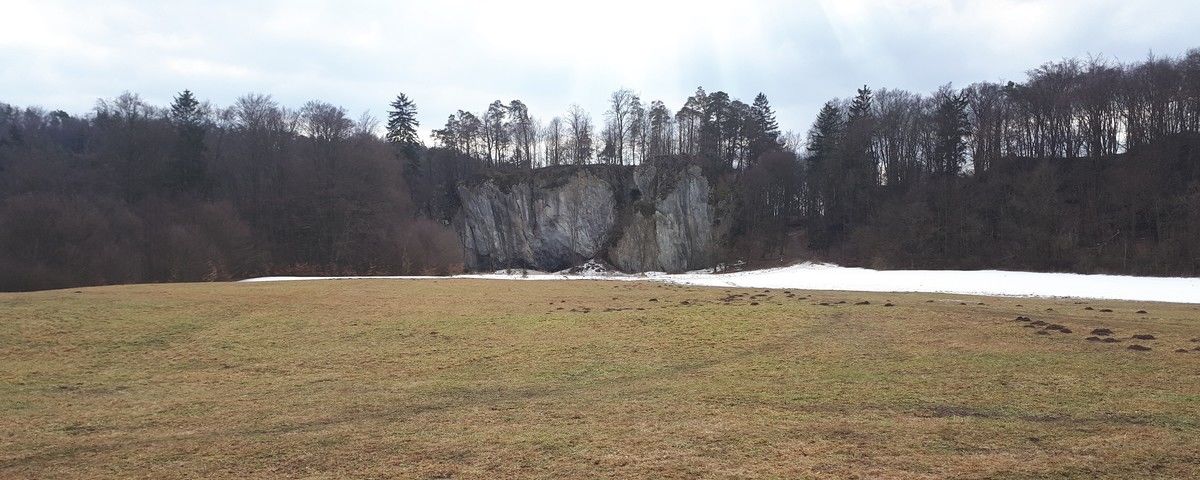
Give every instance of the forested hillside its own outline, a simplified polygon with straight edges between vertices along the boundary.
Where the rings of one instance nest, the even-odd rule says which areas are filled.
[[[341,107],[314,100],[293,111],[260,94],[248,94],[227,107],[206,104],[185,90],[168,106],[149,105],[133,93],[102,101],[87,115],[0,104],[0,290],[38,289],[86,284],[226,279],[265,274],[396,274],[461,272],[461,250],[450,224],[459,207],[454,185],[472,176],[500,172],[511,177],[541,166],[596,163],[700,165],[715,187],[712,202],[723,217],[737,220],[719,240],[719,259],[762,265],[808,258],[884,268],[995,268],[1164,275],[1200,275],[1200,50],[1178,57],[1157,57],[1126,65],[1097,59],[1056,61],[1031,70],[1022,82],[947,85],[927,94],[863,87],[847,99],[828,101],[806,134],[783,133],[765,94],[746,104],[724,92],[699,89],[676,110],[623,89],[614,93],[600,121],[578,107],[541,122],[520,100],[496,101],[481,112],[455,111],[425,145],[417,135],[416,104],[402,94],[392,103],[385,123],[365,115],[353,121]]]
[[[448,273],[460,251],[450,228],[418,214],[405,180],[405,159],[370,132],[369,123],[350,122],[341,108],[315,101],[294,112],[279,106],[266,95],[247,95],[229,108],[217,109],[199,103],[186,91],[167,109],[156,108],[130,93],[102,103],[87,117],[0,105],[0,290],[33,289],[89,284],[229,279],[271,273],[325,274],[348,273]]]

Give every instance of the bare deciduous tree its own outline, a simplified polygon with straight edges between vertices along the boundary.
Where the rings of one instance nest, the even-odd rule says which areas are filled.
[[[610,141],[613,149],[612,158],[618,164],[625,164],[625,146],[629,125],[629,119],[634,101],[636,97],[631,90],[623,88],[612,93],[609,98],[609,109],[606,113],[606,130],[609,134],[606,140]]]
[[[546,151],[545,158],[547,165],[556,166],[562,164],[564,160],[564,151],[566,144],[566,134],[562,119],[554,116],[546,126],[542,134]]]
[[[579,165],[588,163],[592,157],[593,128],[590,116],[579,105],[572,105],[567,113],[566,122],[569,135],[568,144],[570,148],[572,163]]]

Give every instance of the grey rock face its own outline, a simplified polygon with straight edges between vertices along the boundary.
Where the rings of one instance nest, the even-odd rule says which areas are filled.
[[[455,223],[463,246],[468,269],[491,270],[522,267],[552,271],[580,264],[592,258],[604,259],[623,271],[661,271],[676,272],[710,266],[712,260],[714,210],[711,205],[709,184],[698,167],[693,166],[671,171],[654,167],[583,166],[540,169],[521,178],[490,178],[457,187],[462,206]]]
[[[712,253],[713,210],[710,205],[710,190],[707,180],[701,175],[699,167],[692,166],[673,182],[666,181],[655,167],[643,167],[634,171],[634,181],[640,191],[649,192],[654,195],[632,209],[631,215],[608,258],[611,263],[624,271],[658,271],[677,272],[710,266]]]

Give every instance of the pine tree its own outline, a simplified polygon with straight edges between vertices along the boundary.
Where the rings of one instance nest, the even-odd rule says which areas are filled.
[[[178,126],[198,126],[201,121],[200,102],[195,98],[193,93],[186,89],[176,96],[171,106],[171,111],[170,115],[174,124]]]
[[[703,132],[707,131],[707,117],[705,113],[708,109],[708,96],[702,87],[698,87],[694,95],[689,97],[676,115],[679,132],[679,153],[689,155],[696,155],[700,154]]]
[[[385,138],[388,142],[399,145],[411,156],[420,145],[420,141],[416,129],[420,125],[416,117],[417,111],[415,103],[401,92],[390,105],[391,109],[388,115],[387,130]]]
[[[967,145],[967,137],[971,132],[967,110],[969,103],[967,95],[963,92],[955,92],[949,84],[940,88],[936,96],[937,105],[933,115],[931,128],[933,132],[933,152],[929,160],[935,181],[933,210],[935,227],[933,234],[939,252],[943,254],[950,252],[952,248],[963,246],[955,232],[960,232],[962,227],[961,204],[961,194],[954,181],[964,164]]]
[[[528,108],[524,103],[518,100],[512,100],[507,107],[510,114],[510,119],[507,126],[513,142],[513,163],[519,167],[528,169],[534,166],[535,152],[534,148],[536,141],[536,127],[533,120],[529,115]]]
[[[648,115],[649,129],[648,158],[652,159],[657,156],[668,155],[673,152],[673,148],[671,144],[671,137],[672,119],[671,114],[662,101],[656,100],[651,103],[651,105]]]
[[[436,129],[432,131],[432,135],[436,142],[440,143],[444,147],[458,153],[463,153],[461,143],[459,140],[461,133],[461,126],[456,116],[452,114],[449,117],[443,129]]]
[[[811,162],[819,163],[828,158],[832,157],[836,149],[843,127],[841,109],[833,102],[827,102],[821,109],[808,137],[808,147]]]
[[[849,110],[849,121],[853,123],[869,117],[872,98],[872,92],[865,84],[862,88],[857,90],[855,98],[852,101]]]
[[[863,183],[874,184],[874,179],[870,177],[875,169],[875,162],[871,147],[871,143],[874,125],[874,120],[871,108],[872,102],[872,92],[867,86],[863,86],[857,93],[848,108],[845,136],[843,144],[842,152],[845,157],[844,166],[854,178],[855,183]]]
[[[728,143],[730,138],[729,131],[729,120],[732,114],[731,108],[732,100],[726,92],[719,91],[706,95],[700,130],[699,155],[716,168],[720,169],[732,164],[731,159],[727,158]]]
[[[845,126],[841,109],[833,102],[828,102],[822,108],[808,136],[808,170],[807,185],[808,193],[807,210],[814,223],[810,240],[815,247],[828,246],[836,232],[834,219],[840,218],[843,204],[842,181],[844,174],[842,167],[838,162]]]
[[[840,151],[842,178],[840,187],[843,193],[838,210],[840,217],[837,221],[844,226],[855,224],[859,218],[869,217],[871,210],[872,191],[878,182],[878,166],[872,143],[875,125],[874,113],[872,109],[873,98],[871,90],[865,85],[857,92],[848,109],[847,122]]]
[[[508,127],[508,106],[499,100],[495,100],[484,113],[483,122],[483,128],[490,162],[498,167],[504,160],[511,140]]]
[[[176,96],[171,106],[169,115],[177,133],[177,139],[174,158],[169,169],[167,182],[182,192],[202,190],[206,183],[207,171],[203,156],[206,150],[205,141],[205,132],[203,121],[204,113],[199,102],[190,90],[185,90]]]
[[[934,126],[935,142],[931,162],[934,174],[944,176],[955,176],[959,174],[964,163],[967,146],[966,137],[972,133],[967,112],[968,99],[965,93],[961,92],[956,93],[947,87],[938,92],[938,105],[934,114]]]
[[[751,109],[752,120],[749,125],[750,149],[751,147],[750,160],[754,161],[764,154],[779,148],[779,141],[780,133],[777,120],[765,94],[760,93],[756,96]]]

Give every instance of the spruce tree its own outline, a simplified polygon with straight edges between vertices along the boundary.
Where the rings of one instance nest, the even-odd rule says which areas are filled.
[[[872,98],[872,92],[865,84],[862,88],[857,90],[855,98],[852,101],[849,110],[849,121],[853,123],[869,117]]]
[[[171,111],[170,115],[173,123],[177,126],[199,126],[201,119],[200,108],[200,103],[196,99],[193,93],[186,89],[176,96],[171,106]]]
[[[865,85],[857,92],[848,109],[847,122],[841,150],[842,189],[844,194],[838,212],[841,217],[837,220],[843,225],[853,225],[858,219],[870,216],[872,191],[878,182],[878,166],[872,143],[875,125],[874,113],[872,109],[873,98],[871,90]]]
[[[937,175],[951,177],[959,174],[964,163],[967,146],[966,137],[971,134],[971,127],[967,112],[968,104],[968,99],[965,93],[953,91],[944,86],[938,95],[938,105],[934,113],[934,125],[935,141],[932,162],[933,172]]]
[[[845,126],[841,109],[833,101],[825,103],[808,135],[808,211],[813,223],[812,234],[810,241],[814,247],[822,248],[829,245],[836,234],[834,218],[840,218],[841,206],[844,202],[842,191],[843,168],[838,162]]]
[[[182,192],[201,191],[206,184],[207,170],[203,159],[206,148],[204,141],[205,133],[203,122],[204,114],[200,103],[190,90],[185,90],[176,96],[170,108],[169,117],[177,132],[177,138],[174,158],[168,170],[166,182]]]
[[[751,161],[756,160],[759,156],[779,148],[779,139],[780,133],[777,120],[765,94],[760,93],[756,96],[751,109],[752,120],[749,126],[751,130],[750,136],[751,156]]]
[[[843,129],[841,109],[833,102],[827,102],[821,109],[808,137],[808,150],[810,154],[810,163],[819,164],[833,156]]]
[[[727,158],[728,126],[728,121],[731,117],[731,99],[727,93],[722,90],[706,95],[700,130],[699,154],[716,169],[722,169],[733,163]]]
[[[391,109],[388,115],[387,129],[385,140],[391,143],[401,146],[407,154],[412,155],[421,143],[416,130],[420,123],[416,118],[417,111],[415,103],[401,92],[390,105]]]

